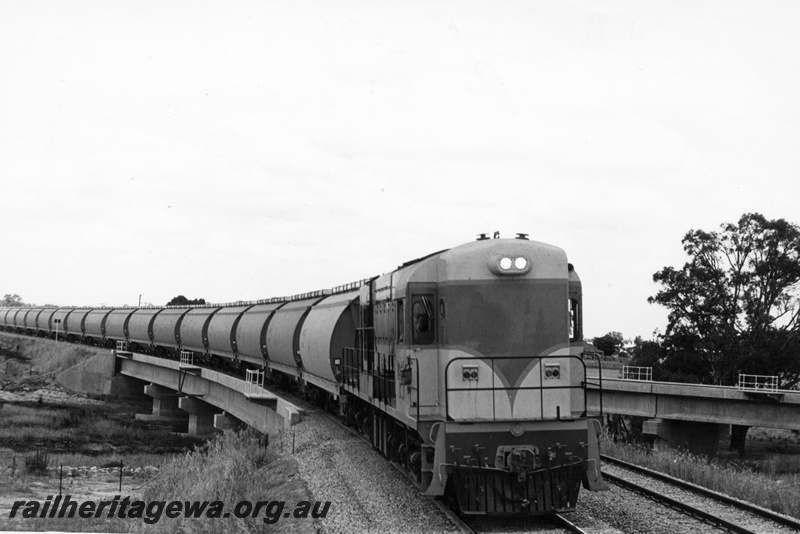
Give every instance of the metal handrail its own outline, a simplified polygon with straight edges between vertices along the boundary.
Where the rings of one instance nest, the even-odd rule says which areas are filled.
[[[542,401],[540,403],[541,415],[544,419],[544,390],[564,390],[579,389],[584,392],[584,408],[582,417],[588,414],[588,399],[586,393],[586,364],[580,357],[569,355],[530,356],[482,356],[479,360],[491,362],[492,378],[492,387],[484,387],[452,388],[449,385],[449,368],[456,361],[476,361],[476,357],[457,357],[450,360],[444,370],[445,388],[445,410],[447,419],[450,420],[449,411],[449,392],[470,391],[493,391],[492,399],[493,407],[493,419],[496,420],[495,391],[510,391],[539,390]],[[580,385],[536,386],[499,387],[495,385],[495,371],[494,364],[495,360],[512,360],[516,359],[538,359],[540,363],[540,384],[544,384],[542,360],[575,359],[583,366],[584,380]]]
[[[778,375],[759,375],[743,374],[739,373],[738,390],[743,391],[772,392],[778,392]]]
[[[653,369],[652,367],[630,366],[625,365],[622,369],[622,379],[627,380],[652,381],[652,373]]]

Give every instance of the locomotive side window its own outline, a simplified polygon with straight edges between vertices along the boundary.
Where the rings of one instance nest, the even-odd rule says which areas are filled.
[[[432,344],[435,339],[435,318],[432,301],[432,296],[420,296],[413,297],[412,304],[412,340],[414,344]]]
[[[569,299],[569,337],[571,342],[577,341],[581,339],[580,322],[580,310],[578,301],[574,299]]]

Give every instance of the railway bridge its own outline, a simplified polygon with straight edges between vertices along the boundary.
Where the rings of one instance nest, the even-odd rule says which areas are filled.
[[[178,428],[187,429],[190,434],[202,435],[221,430],[249,425],[263,433],[278,432],[300,422],[303,410],[288,400],[263,388],[263,380],[248,381],[209,369],[183,362],[123,351],[105,351],[59,375],[58,381],[70,390],[117,396],[146,395],[152,398],[152,414],[137,414],[137,419],[172,423]]]
[[[800,431],[800,391],[745,389],[734,387],[658,382],[604,377],[602,381],[602,397],[597,378],[589,378],[588,406],[591,413],[599,413],[602,407],[602,413],[644,417],[643,433],[654,438],[656,447],[661,446],[684,447],[694,452],[706,454],[716,454],[720,441],[730,434],[730,425],[756,426]]]

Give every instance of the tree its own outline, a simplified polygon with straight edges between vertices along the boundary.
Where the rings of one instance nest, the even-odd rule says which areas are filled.
[[[22,302],[20,295],[15,294],[5,294],[1,305],[4,307],[22,307],[27,305]]]
[[[691,259],[680,270],[668,266],[653,275],[653,280],[663,286],[648,302],[662,305],[669,309],[668,324],[664,339],[666,358],[677,371],[696,377],[700,382],[727,385],[735,383],[739,373],[777,375],[784,389],[800,382],[800,228],[782,219],[769,220],[757,213],[743,214],[737,223],[722,224],[719,233],[691,229],[682,240],[683,248]]]
[[[187,298],[183,295],[179,295],[171,299],[167,304],[167,306],[203,305],[207,303],[203,298],[191,300]]]
[[[624,339],[621,333],[617,332],[609,332],[603,336],[593,338],[593,343],[597,349],[603,352],[607,356],[616,354],[624,343]]]

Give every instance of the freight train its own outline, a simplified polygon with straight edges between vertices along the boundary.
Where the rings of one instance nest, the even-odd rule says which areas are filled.
[[[130,351],[173,357],[184,354],[234,367],[263,370],[273,381],[294,386],[363,431],[382,454],[406,468],[426,495],[445,498],[463,514],[533,515],[575,510],[581,485],[590,490],[606,489],[599,466],[599,423],[587,413],[586,371],[582,358],[582,296],[580,279],[561,248],[529,240],[525,233],[508,240],[481,234],[475,241],[410,261],[386,274],[330,290],[246,303],[162,308],[59,308],[43,307],[0,309],[0,330],[110,346],[124,341]]]

